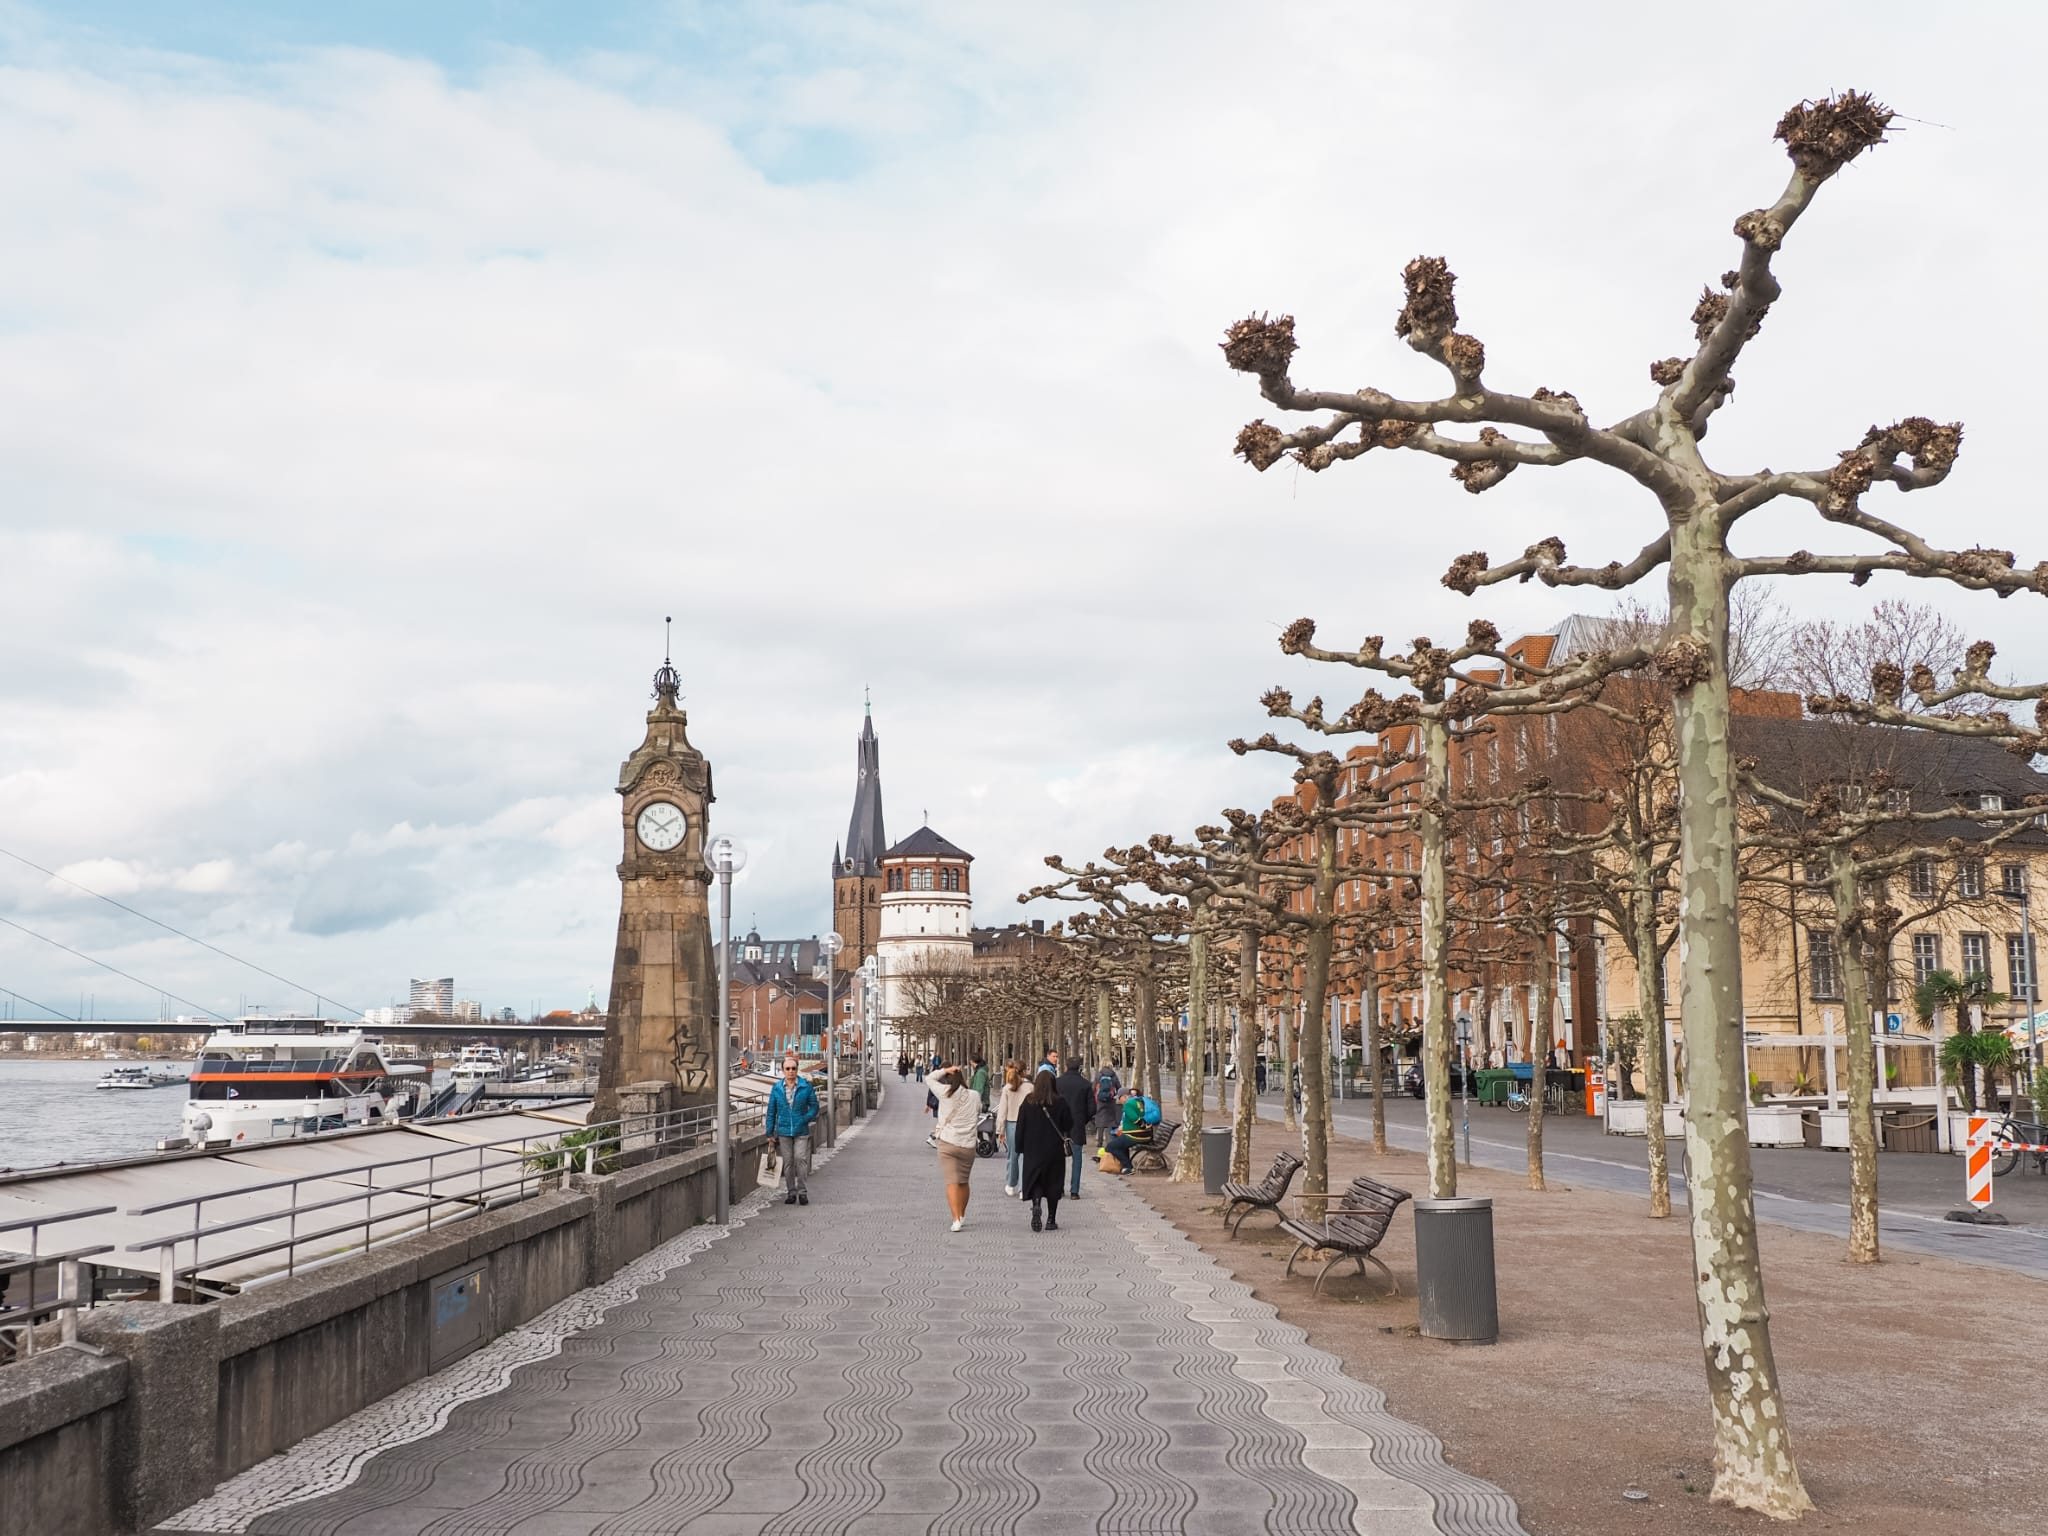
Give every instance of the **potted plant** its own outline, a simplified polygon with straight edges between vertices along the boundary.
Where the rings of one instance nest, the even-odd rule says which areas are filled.
[[[1750,1108],[1748,1112],[1749,1143],[1756,1146],[1795,1147],[1803,1144],[1802,1113],[1797,1106],[1767,1102],[1762,1082],[1753,1072],[1750,1076]]]
[[[616,1128],[590,1127],[567,1133],[555,1142],[546,1143],[526,1153],[524,1160],[530,1170],[537,1175],[542,1189],[561,1188],[570,1172],[612,1173],[618,1168],[619,1140]]]

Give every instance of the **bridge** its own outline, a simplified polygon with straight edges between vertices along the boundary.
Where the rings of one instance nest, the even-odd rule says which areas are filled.
[[[918,1097],[898,1091],[866,1118],[848,1093],[839,1143],[821,1153],[805,1207],[757,1187],[759,1134],[739,1138],[731,1220],[707,1223],[709,1149],[645,1143],[530,1198],[209,1302],[131,1302],[78,1314],[78,1343],[0,1368],[0,1498],[21,1530],[153,1530],[169,1536],[480,1536],[484,1533],[980,1533],[1035,1528],[1112,1532],[1514,1533],[1522,1528],[1501,1491],[1445,1464],[1435,1439],[1387,1414],[1383,1399],[1257,1301],[1120,1182],[1094,1173],[1055,1231],[1034,1235],[991,1161],[978,1168],[966,1230],[950,1233]]]
[[[605,1024],[565,1024],[543,1020],[520,1023],[480,1020],[422,1024],[364,1025],[365,1032],[380,1038],[460,1038],[464,1039],[521,1038],[603,1039]],[[201,1035],[211,1032],[222,1020],[182,1020],[116,1021],[52,1018],[0,1020],[0,1034],[162,1034]]]

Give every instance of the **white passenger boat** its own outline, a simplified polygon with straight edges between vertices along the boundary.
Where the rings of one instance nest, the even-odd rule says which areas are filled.
[[[251,1016],[222,1024],[207,1038],[190,1079],[191,1092],[183,1113],[183,1141],[194,1147],[230,1146],[299,1136],[356,1126],[384,1124],[411,1117],[426,1088],[425,1068],[392,1065],[384,1058],[380,1042],[359,1023],[315,1018]]]
[[[503,1053],[498,1047],[482,1044],[474,1044],[463,1048],[451,1070],[452,1079],[458,1086],[474,1086],[482,1083],[508,1080],[509,1072]]]

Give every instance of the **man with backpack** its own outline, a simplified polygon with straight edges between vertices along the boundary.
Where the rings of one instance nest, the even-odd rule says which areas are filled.
[[[1099,1070],[1095,1083],[1096,1110],[1093,1117],[1098,1133],[1098,1153],[1106,1148],[1107,1139],[1116,1123],[1117,1102],[1121,1087],[1120,1079],[1112,1065],[1106,1061]]]
[[[1154,1126],[1158,1123],[1161,1114],[1158,1105],[1136,1088],[1124,1098],[1121,1123],[1118,1131],[1108,1140],[1107,1151],[1119,1161],[1121,1174],[1129,1175],[1136,1151],[1151,1146]]]

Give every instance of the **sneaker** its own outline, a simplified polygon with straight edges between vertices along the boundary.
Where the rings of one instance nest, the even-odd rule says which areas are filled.
[[[1004,1191],[1005,1195],[1013,1198],[1018,1195],[1018,1189],[1014,1186],[1006,1185]]]
[[[807,1193],[802,1193],[797,1196],[797,1203],[802,1206],[808,1206],[808,1198]]]
[[[964,1218],[957,1218],[952,1221],[950,1230],[955,1233],[959,1232],[963,1229],[964,1223]]]
[[[795,1205],[799,1199],[796,1194],[792,1193],[786,1196],[784,1204],[788,1205]]]

